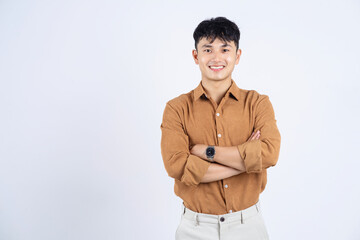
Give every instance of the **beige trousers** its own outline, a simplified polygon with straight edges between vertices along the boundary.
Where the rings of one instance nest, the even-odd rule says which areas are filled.
[[[231,213],[220,215],[197,213],[185,207],[182,202],[182,206],[181,221],[177,228],[175,235],[175,240],[269,240],[268,232],[261,213],[260,202],[259,200],[257,203],[243,210]]]

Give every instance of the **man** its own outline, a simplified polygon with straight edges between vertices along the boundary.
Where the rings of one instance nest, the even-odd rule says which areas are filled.
[[[235,66],[239,61],[241,53],[239,46],[240,32],[236,24],[223,17],[202,21],[194,31],[195,48],[192,52],[195,63],[199,65],[202,77],[198,86],[193,90],[172,99],[166,103],[160,128],[162,132],[161,143],[161,152],[165,168],[168,174],[175,181],[174,192],[183,200],[182,207],[181,220],[175,234],[176,240],[202,239],[206,240],[217,239],[225,240],[236,239],[270,239],[261,212],[259,197],[267,184],[267,168],[275,166],[278,160],[281,138],[276,122],[274,111],[268,96],[255,91],[238,88],[231,75]]]

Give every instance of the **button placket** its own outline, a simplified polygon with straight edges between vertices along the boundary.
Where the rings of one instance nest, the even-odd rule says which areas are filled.
[[[217,134],[217,141],[221,146],[220,142],[221,142],[223,141],[218,139],[222,137],[222,136],[221,132],[220,134],[222,127],[220,126],[222,126],[221,122],[219,117],[220,117],[221,108],[221,104],[220,104],[215,111],[215,122]]]
[[[225,193],[225,197],[227,200],[227,198],[228,193],[226,192],[230,190],[227,190],[223,193]],[[227,184],[225,184],[224,187],[226,189],[228,189],[229,185]],[[232,210],[229,210],[229,213],[232,213]]]

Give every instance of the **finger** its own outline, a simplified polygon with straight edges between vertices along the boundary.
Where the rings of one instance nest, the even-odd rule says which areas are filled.
[[[259,139],[260,135],[260,132],[257,131],[253,137],[252,140]]]
[[[256,139],[259,139],[261,135],[260,131],[258,134],[258,138]]]
[[[250,140],[254,140],[256,136],[256,132],[253,132],[252,137],[251,135]]]
[[[249,137],[247,141],[251,140],[253,135],[254,135],[254,132],[253,132],[250,137]]]

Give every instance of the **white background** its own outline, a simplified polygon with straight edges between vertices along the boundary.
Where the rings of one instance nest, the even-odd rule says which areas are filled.
[[[240,27],[242,56],[232,75],[239,88],[254,89],[269,96],[273,105],[282,140],[279,160],[276,166],[268,169],[268,181],[266,189],[260,196],[264,219],[272,240],[322,239],[360,239],[359,141],[360,73],[360,2],[355,0],[319,1],[111,1],[2,1],[0,6],[0,240],[57,240],[173,239],[180,220],[181,199],[175,196],[173,189],[174,181],[167,174],[163,165],[160,149],[160,126],[166,101],[195,88],[201,79],[200,71],[190,53],[194,48],[193,31],[200,22],[211,17],[225,16]]]

